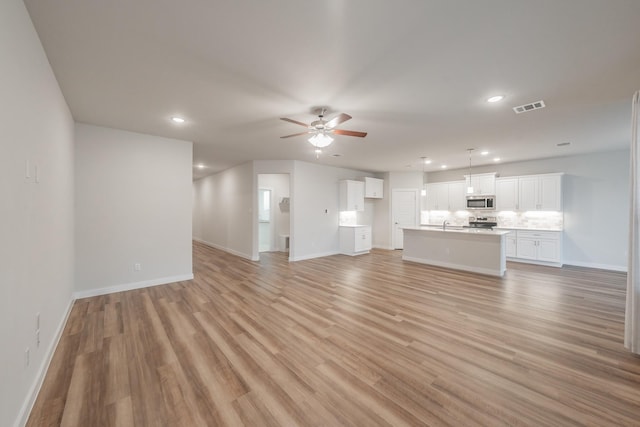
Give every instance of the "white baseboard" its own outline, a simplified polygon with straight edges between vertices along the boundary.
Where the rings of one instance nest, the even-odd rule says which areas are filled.
[[[58,344],[60,340],[73,306],[75,299],[72,298],[69,303],[65,313],[55,332],[54,338],[48,347],[35,379],[27,394],[27,398],[23,404],[18,416],[14,424],[14,427],[21,427],[25,425],[32,410],[40,390]]]
[[[194,277],[193,273],[182,275],[165,277],[136,282],[117,285],[83,291],[74,292],[73,296],[76,299],[86,298],[96,296],[137,289],[171,283],[188,280],[192,280]]]
[[[394,250],[394,248],[390,246],[375,245],[371,246],[376,249],[390,250]]]
[[[564,261],[564,264],[574,266],[591,268],[598,269],[615,271],[622,272],[628,272],[628,268],[625,266],[605,264],[574,261]]]
[[[300,256],[298,256],[294,258],[290,258],[289,261],[301,261],[306,260],[323,257],[335,255],[339,254],[339,252],[335,251],[331,251],[333,252],[327,252],[311,254]]]
[[[204,244],[213,248],[221,250],[231,254],[237,256],[253,261],[259,261],[259,258],[255,258],[251,255],[240,252],[217,244],[193,237],[192,239],[197,242]]]
[[[557,262],[550,262],[535,260],[524,259],[522,258],[507,257],[506,260],[512,262],[528,264],[546,266],[554,267],[558,267],[558,268],[563,266],[563,263]]]

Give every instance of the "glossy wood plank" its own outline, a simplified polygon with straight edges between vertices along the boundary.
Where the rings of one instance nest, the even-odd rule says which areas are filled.
[[[334,256],[292,263],[281,253],[263,253],[261,262],[252,262],[194,242],[194,280],[76,301],[27,425],[32,426],[454,426],[640,426],[640,360],[623,349],[625,274],[581,268],[554,268],[510,263],[503,279],[401,261],[401,252],[376,250],[358,257]]]

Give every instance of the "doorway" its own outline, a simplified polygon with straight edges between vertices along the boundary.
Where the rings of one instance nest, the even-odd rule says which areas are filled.
[[[258,211],[259,233],[259,252],[272,251],[274,246],[273,238],[274,232],[273,233],[274,225],[272,218],[272,189],[259,188],[258,193]]]
[[[260,252],[289,252],[290,232],[290,174],[284,173],[282,174],[258,174],[257,210],[258,230],[258,257]]]
[[[419,190],[415,189],[394,189],[392,192],[392,237],[393,249],[403,249],[403,227],[413,227],[418,225],[418,219],[419,215],[418,208],[418,198]]]

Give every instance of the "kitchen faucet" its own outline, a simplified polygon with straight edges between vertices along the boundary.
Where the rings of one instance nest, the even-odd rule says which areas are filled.
[[[446,220],[444,222],[443,220],[442,229],[444,232],[446,229],[446,225],[450,223]]]

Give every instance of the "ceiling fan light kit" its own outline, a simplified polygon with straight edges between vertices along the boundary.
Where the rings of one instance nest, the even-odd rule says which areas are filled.
[[[329,134],[360,137],[364,137],[368,134],[364,132],[336,129],[338,125],[352,118],[349,114],[341,113],[330,120],[327,121],[323,118],[327,108],[323,108],[319,110],[318,119],[312,122],[308,125],[299,121],[287,118],[281,118],[281,120],[302,126],[307,128],[307,131],[284,136],[280,138],[286,138],[303,135],[312,134],[308,140],[313,146],[319,149],[329,146],[334,140]]]
[[[323,148],[329,146],[334,140],[333,138],[329,136],[324,133],[318,133],[310,137],[308,141],[314,146],[317,148]]]

